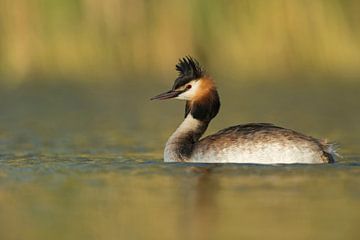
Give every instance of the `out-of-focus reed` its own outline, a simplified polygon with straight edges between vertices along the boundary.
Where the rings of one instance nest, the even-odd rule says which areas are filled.
[[[282,0],[263,1],[259,0],[218,1],[198,0],[156,1],[140,0],[0,0],[0,79],[11,81],[27,79],[31,76],[64,75],[83,77],[94,76],[144,74],[166,75],[173,70],[173,66],[179,57],[188,54],[198,57],[211,71],[248,76],[265,75],[280,75],[304,72],[310,73],[341,74],[356,76],[360,73],[360,2],[356,0],[343,1],[339,0],[296,0],[292,1]]]

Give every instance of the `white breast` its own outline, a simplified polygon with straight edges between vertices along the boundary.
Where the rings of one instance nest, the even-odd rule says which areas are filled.
[[[201,122],[195,119],[189,114],[184,120],[181,124],[176,130],[170,137],[167,142],[165,146],[164,153],[164,161],[167,162],[180,162],[185,160],[185,156],[181,156],[179,148],[183,147],[182,146],[181,142],[185,139],[187,139],[183,137],[185,136],[190,132],[196,130],[201,124]]]
[[[242,163],[265,164],[278,164],[285,163],[283,164],[298,163],[323,163],[322,153],[320,149],[309,148],[304,146],[286,145],[274,142],[276,143],[262,144],[250,144],[230,146],[222,149],[218,149],[209,147],[206,151],[199,149],[202,147],[195,148],[190,161],[192,162],[213,163]]]

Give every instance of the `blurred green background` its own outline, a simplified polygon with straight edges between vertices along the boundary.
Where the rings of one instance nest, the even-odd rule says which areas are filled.
[[[224,1],[192,0],[174,1],[126,0],[105,0],[101,1],[89,0],[0,0],[0,64],[1,80],[13,83],[39,77],[64,76],[73,80],[92,81],[121,81],[117,76],[141,75],[172,76],[175,63],[179,57],[189,54],[199,58],[203,64],[213,73],[236,76],[239,81],[250,80],[254,78],[276,78],[300,73],[304,74],[332,76],[338,75],[353,79],[360,74],[360,2],[355,0],[310,0],[296,1],[276,0],[272,1],[256,0]]]

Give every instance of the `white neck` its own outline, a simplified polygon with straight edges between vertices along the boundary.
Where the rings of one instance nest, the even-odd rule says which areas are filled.
[[[206,130],[209,122],[204,122],[193,118],[191,114],[188,114],[184,121],[181,124],[172,135],[171,135],[166,144],[164,152],[164,162],[182,162],[187,161],[190,159],[194,144],[196,143]]]

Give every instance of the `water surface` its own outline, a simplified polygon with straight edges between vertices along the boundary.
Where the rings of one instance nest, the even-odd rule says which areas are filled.
[[[226,164],[221,165],[197,164],[163,164],[162,159],[162,150],[165,140],[181,121],[183,114],[183,102],[152,102],[148,100],[151,96],[166,90],[168,86],[132,83],[126,84],[101,85],[49,84],[31,82],[13,89],[1,88],[0,101],[0,239],[241,239],[359,239],[360,205],[360,152],[358,147],[360,143],[360,104],[358,100],[360,85],[353,82],[322,85],[308,82],[292,82],[288,84],[253,83],[219,86],[223,106],[219,115],[210,126],[208,133],[227,126],[247,122],[271,122],[307,133],[316,137],[322,137],[340,143],[340,152],[343,156],[337,163],[328,165],[283,165],[273,166]]]

